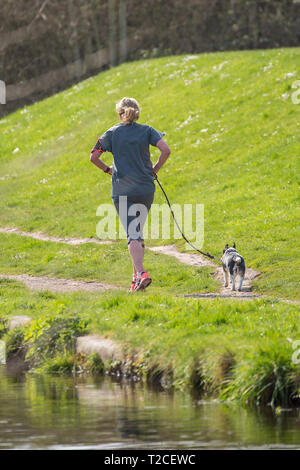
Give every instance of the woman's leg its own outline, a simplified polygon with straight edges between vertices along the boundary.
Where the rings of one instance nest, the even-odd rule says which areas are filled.
[[[143,279],[143,284],[142,288],[146,287],[151,282],[151,278],[146,272],[143,265],[145,246],[144,248],[143,232],[143,228],[149,211],[153,202],[154,194],[143,197],[139,196],[134,198],[128,197],[126,201],[126,210],[120,212],[119,202],[119,198],[113,198],[113,201],[123,226],[127,233],[128,243],[128,249],[132,260],[133,270],[133,276],[135,279],[139,278],[139,283],[142,274],[147,279]],[[132,280],[134,284],[136,280]]]
[[[143,242],[138,240],[131,240],[129,244],[128,245],[129,252],[131,256],[135,276],[138,272],[142,273],[141,272],[145,271],[144,268],[143,264],[144,254],[144,249]]]
[[[143,232],[143,228],[147,218],[148,213],[151,207],[153,200],[154,194],[135,202],[140,205],[134,207],[133,212],[137,209],[138,217],[137,232],[140,237],[136,240],[130,239],[130,244],[129,250],[135,266],[137,271],[137,276],[135,288],[134,290],[139,290],[144,289],[151,284],[152,280],[148,273],[146,271],[143,265],[144,253],[145,250]],[[130,215],[132,215],[132,211],[130,211]]]
[[[128,246],[129,252],[131,256],[134,269],[136,273],[140,273],[145,272],[143,264],[144,254],[145,249],[144,245],[143,232],[143,228],[147,218],[147,216],[153,202],[154,194],[144,197],[129,198],[128,203],[128,217],[129,227],[127,228],[128,232]],[[130,225],[133,221],[133,226]],[[135,218],[138,216],[138,219]]]
[[[143,266],[143,262],[144,252],[145,248],[143,238],[140,242],[140,246],[138,250],[139,262],[140,262],[139,269],[142,269],[137,273],[136,284],[134,290],[139,290],[144,289],[151,284],[152,280],[148,273],[146,271]]]
[[[130,291],[134,291],[137,285],[139,277],[139,273],[141,276],[141,273],[145,271],[143,267],[144,249],[144,242],[142,239],[141,241],[137,240],[132,240],[128,245],[128,249],[131,256],[133,268],[133,277],[130,289]],[[138,268],[136,268],[135,264],[136,262],[137,266],[141,269],[140,273]],[[140,245],[141,249],[139,248],[138,244]]]

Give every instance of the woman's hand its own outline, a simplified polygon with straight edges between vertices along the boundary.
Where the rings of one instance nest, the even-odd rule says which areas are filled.
[[[111,175],[112,175],[112,167],[107,166],[105,167],[107,168],[103,169],[104,173]]]

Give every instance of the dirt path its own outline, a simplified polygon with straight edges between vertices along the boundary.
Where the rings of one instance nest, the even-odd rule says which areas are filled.
[[[232,292],[230,288],[224,288],[222,267],[214,264],[207,258],[202,255],[188,252],[184,253],[179,252],[174,244],[155,247],[147,247],[151,251],[173,257],[182,263],[194,266],[208,266],[213,267],[214,277],[223,283],[219,293],[197,293],[184,295],[184,297],[209,298],[237,298],[241,300],[249,300],[263,296],[253,293],[251,284],[254,279],[260,275],[260,273],[250,268],[246,268],[246,273],[241,292],[237,291]],[[0,278],[7,278],[19,280],[24,283],[30,288],[34,290],[49,290],[61,292],[82,291],[104,291],[110,289],[118,289],[114,286],[92,281],[83,281],[68,279],[63,279],[31,276],[27,275],[8,275],[0,274]],[[112,242],[108,240],[101,240],[93,238],[61,238],[47,235],[40,232],[27,232],[14,228],[0,228],[0,233],[14,233],[19,235],[44,241],[48,241],[73,245],[79,245],[89,243],[93,243],[101,245],[106,244],[111,244]],[[299,304],[299,301],[280,299],[287,303]]]
[[[44,276],[36,277],[38,276],[30,276],[26,274],[16,275],[0,274],[0,278],[6,278],[15,280],[23,282],[26,286],[33,290],[43,291],[46,290],[60,292],[65,292],[90,291],[88,292],[103,291],[101,292],[111,289],[116,289],[118,287],[107,284],[97,282],[93,281],[84,281],[69,279],[51,278]]]
[[[22,231],[16,228],[0,228],[0,233],[14,233],[18,235],[44,241],[48,241],[67,244],[70,245],[79,245],[89,243],[93,243],[101,245],[109,244],[113,243],[108,240],[101,240],[93,238],[63,238],[47,235],[40,232],[28,232]]]
[[[222,287],[219,293],[209,293],[199,294],[197,293],[184,296],[187,297],[212,298],[220,297],[225,298],[241,298],[247,300],[252,299],[255,297],[260,297],[259,295],[252,292],[251,283],[260,273],[250,268],[246,268],[246,273],[241,292],[237,291],[231,291],[231,289],[223,287],[223,271],[221,266],[219,267],[214,264],[207,258],[199,254],[188,253],[182,253],[177,250],[176,246],[172,245],[164,245],[166,246],[154,247],[150,247],[149,249],[154,252],[174,257],[182,263],[195,266],[210,266],[214,268],[214,277],[222,283]]]

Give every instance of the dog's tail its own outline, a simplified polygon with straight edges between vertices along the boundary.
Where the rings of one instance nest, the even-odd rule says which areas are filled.
[[[237,265],[241,264],[242,259],[241,258],[240,256],[237,256],[233,258],[234,263],[239,264]]]

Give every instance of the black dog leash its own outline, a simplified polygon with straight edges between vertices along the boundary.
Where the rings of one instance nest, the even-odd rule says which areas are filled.
[[[220,262],[221,260],[208,253],[205,253],[195,247],[186,237],[179,226],[179,225],[176,219],[170,203],[166,193],[163,188],[156,174],[153,174],[155,180],[156,180],[164,195],[168,205],[173,218],[176,225],[183,238],[194,250],[207,257],[211,259],[214,259]]]

